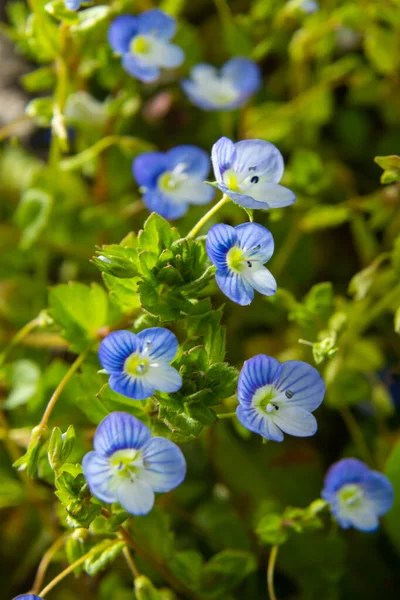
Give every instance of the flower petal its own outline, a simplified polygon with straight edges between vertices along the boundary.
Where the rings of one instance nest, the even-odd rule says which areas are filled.
[[[156,189],[152,188],[143,195],[143,201],[150,212],[155,212],[166,219],[171,220],[180,218],[188,211],[188,203],[183,201],[176,202],[172,198]]]
[[[345,511],[339,511],[335,517],[341,517],[348,520],[354,527],[361,531],[370,532],[375,531],[379,526],[379,521],[377,516],[372,508],[367,504],[362,504],[362,505],[349,509]]]
[[[238,237],[236,231],[236,229],[228,225],[223,224],[219,224],[212,227],[207,234],[206,243],[206,250],[210,259],[217,268],[224,271],[227,270],[226,254],[238,241]]]
[[[180,164],[185,164],[185,173],[195,176],[202,180],[206,178],[210,169],[210,159],[208,153],[199,147],[192,145],[181,145],[173,148],[166,153],[168,168],[170,171]]]
[[[158,79],[159,75],[159,68],[155,66],[143,64],[143,62],[139,61],[137,57],[129,53],[125,53],[122,58],[122,64],[124,68],[127,72],[141,81],[146,82],[152,82]]]
[[[175,357],[179,349],[178,341],[175,335],[167,329],[159,327],[155,327],[144,330],[137,334],[138,348],[139,346],[142,352],[146,349],[149,358],[151,362],[161,362],[170,363]]]
[[[247,281],[255,290],[264,295],[269,296],[276,294],[277,286],[275,279],[268,269],[262,266],[257,269],[246,269],[243,274]]]
[[[388,512],[393,507],[394,497],[393,487],[389,479],[384,475],[376,471],[370,471],[362,483],[362,486],[369,505],[372,507],[376,515],[380,516]]]
[[[240,403],[246,406],[250,406],[253,396],[258,389],[268,384],[273,384],[278,377],[281,371],[281,364],[274,358],[261,354],[259,354],[245,361],[239,376],[238,389],[238,398]]]
[[[213,145],[212,150],[212,162],[215,176],[217,180],[221,182],[224,171],[228,169],[231,164],[234,160],[236,155],[235,144],[231,140],[226,137],[222,137]]]
[[[105,457],[110,455],[118,450],[130,448],[135,449],[139,449],[144,446],[151,436],[149,428],[138,419],[128,413],[122,412],[112,412],[102,420],[97,429],[94,438],[94,448],[96,452]]]
[[[182,386],[182,379],[178,371],[173,367],[162,362],[160,365],[151,365],[148,372],[143,377],[154,389],[163,392],[172,393],[178,391]]]
[[[131,40],[136,34],[138,30],[138,19],[131,15],[122,15],[113,20],[108,30],[108,40],[112,49],[119,54],[125,54],[129,52]]]
[[[236,152],[235,159],[231,167],[235,172],[240,173],[244,172],[268,179],[268,181],[276,183],[280,181],[284,171],[284,165],[283,158],[279,150],[272,144],[264,140],[244,140],[235,144],[235,148]]]
[[[136,351],[137,345],[136,336],[132,332],[125,330],[119,330],[111,333],[103,339],[100,345],[98,353],[99,359],[102,366],[109,374],[123,372],[124,364],[129,355]]]
[[[153,437],[146,445],[143,449],[142,455],[145,466],[145,470],[141,478],[148,483],[154,492],[168,492],[181,484],[185,477],[186,473],[186,461],[179,447],[169,440],[163,437]]]
[[[134,400],[143,400],[153,395],[154,391],[154,387],[147,381],[143,375],[136,377],[132,376],[127,373],[123,373],[119,374],[113,374],[110,376],[109,383],[110,388],[115,392]]]
[[[284,437],[282,432],[268,415],[264,415],[252,407],[249,409],[239,405],[236,410],[236,414],[239,421],[245,428],[256,433],[257,433],[267,439],[279,442],[283,441]]]
[[[246,257],[250,258],[250,257],[265,263],[270,259],[274,251],[274,241],[271,232],[266,228],[256,223],[244,223],[235,228],[239,242],[239,246],[246,252]],[[247,252],[253,251],[251,255]]]
[[[268,210],[269,208],[268,204],[259,202],[255,200],[250,196],[245,194],[236,192],[232,192],[225,184],[218,183],[218,188],[225,194],[234,202],[240,206],[247,208],[261,210]]]
[[[133,481],[127,478],[121,478],[116,489],[117,500],[126,511],[130,514],[138,516],[148,514],[151,510],[154,504],[154,493],[149,484],[140,476]]]
[[[334,493],[344,485],[348,483],[359,483],[365,479],[370,472],[370,470],[367,465],[358,459],[348,458],[349,459],[344,459],[332,465],[326,474],[322,496],[325,500],[330,501]]]
[[[175,19],[159,9],[152,9],[142,13],[138,18],[138,29],[140,33],[148,33],[156,36],[157,38],[165,40],[171,39],[175,35],[177,23]]]
[[[228,61],[222,68],[221,72],[223,77],[226,77],[232,81],[235,87],[247,96],[255,92],[261,86],[261,73],[259,67],[251,60],[241,57],[236,57]]]
[[[216,276],[216,283],[225,295],[234,302],[242,306],[245,306],[251,303],[254,297],[254,290],[244,277],[241,274],[230,271],[223,272],[221,271],[217,271]]]
[[[315,434],[318,426],[315,418],[309,411],[304,409],[304,408],[291,406],[287,407],[285,403],[280,403],[279,410],[273,413],[273,419],[276,425],[286,433],[298,437],[307,437]]]
[[[158,66],[165,68],[175,68],[181,65],[184,61],[185,55],[182,49],[178,46],[174,44],[170,43],[162,43],[162,52],[158,58]]]
[[[147,188],[155,188],[157,185],[157,180],[160,175],[167,170],[167,164],[168,162],[166,154],[161,152],[146,152],[136,157],[132,165],[133,174],[138,184]]]
[[[279,208],[288,206],[294,203],[296,199],[295,194],[289,189],[278,184],[274,183],[260,181],[260,182],[251,186],[251,189],[246,189],[247,194],[251,196],[257,202],[262,205],[268,205],[267,208]],[[263,206],[258,207],[263,209]]]
[[[321,405],[325,394],[325,384],[320,374],[315,368],[304,362],[300,361],[287,361],[282,364],[282,370],[279,378],[275,384],[276,389],[281,392],[291,391],[292,396],[285,401],[285,405],[300,407],[312,412]]]
[[[113,473],[108,458],[107,458],[93,451],[85,455],[82,461],[82,465],[84,476],[88,483],[91,493],[100,500],[107,503],[112,503],[116,501],[116,497],[113,488]]]

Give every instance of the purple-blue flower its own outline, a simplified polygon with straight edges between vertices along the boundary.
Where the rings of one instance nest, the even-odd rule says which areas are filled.
[[[127,15],[118,16],[111,24],[108,33],[108,39],[112,49],[122,57],[122,65],[126,71],[141,81],[148,82],[155,81],[159,76],[161,68],[174,68],[180,66],[184,60],[184,54],[181,48],[170,42],[176,31],[176,20],[159,9],[151,9],[137,16]]]
[[[164,392],[175,392],[180,389],[182,382],[180,374],[170,364],[176,356],[178,349],[178,343],[175,335],[166,329],[156,327],[144,330],[137,334],[124,330],[112,332],[101,342],[99,349],[99,359],[106,372],[110,375],[109,382],[110,388],[116,392],[133,399],[140,400],[150,397],[156,390]]]
[[[182,88],[192,102],[201,109],[210,111],[235,109],[244,105],[252,94],[258,90],[261,84],[261,75],[259,67],[250,59],[239,57],[230,60],[220,69],[208,64],[199,64],[193,67],[190,74],[190,79],[182,80]]]
[[[80,7],[82,3],[83,0],[65,0],[64,3],[66,7],[67,8],[72,11],[77,11]]]
[[[382,474],[369,468],[365,463],[353,458],[348,458],[338,462],[331,467],[326,476],[322,496],[330,505],[331,512],[340,526],[345,529],[353,527],[359,530],[368,532],[376,530],[379,525],[379,518],[390,510],[393,504],[393,488],[388,478]]]
[[[186,473],[186,464],[183,454],[176,444],[163,437],[152,437],[149,428],[132,415],[122,412],[113,412],[100,423],[94,437],[94,450],[85,455],[82,462],[83,471],[92,494],[105,503],[119,502],[126,511],[134,515],[145,515],[153,508],[155,492],[164,493],[175,489],[184,480]]]
[[[165,152],[147,152],[140,155],[133,161],[133,173],[136,180],[143,190],[143,199],[148,209],[156,212],[167,219],[177,219],[186,213],[190,204],[200,205],[208,203],[213,198],[215,191],[212,187],[203,183],[210,171],[210,162],[208,154],[203,150],[195,146],[189,145],[182,145]]]
[[[282,363],[271,357],[260,354],[246,361],[240,373],[238,385],[238,395],[239,405],[236,411],[238,419],[244,427],[270,440],[281,442],[284,438],[283,432],[298,437],[305,437],[315,435],[317,428],[317,421],[311,413],[319,407],[323,400],[325,392],[325,385],[323,379],[315,368],[301,361],[292,360]]]
[[[30,594],[23,594],[16,597],[12,600],[43,600],[42,598],[34,594]]]
[[[274,242],[271,232],[261,225],[254,223],[245,223],[234,228],[228,225],[220,224],[213,226],[208,233],[206,243],[207,254],[217,269],[216,274],[216,282],[223,293],[233,301],[241,305],[249,305],[254,297],[254,290],[266,296],[276,294],[276,281],[268,269],[263,266],[272,256],[274,249]]]
[[[278,183],[282,177],[284,170],[284,164],[282,156],[278,149],[272,144],[263,140],[249,140],[241,141],[235,144],[228,138],[222,137],[214,145],[212,149],[212,161],[215,175],[219,189],[236,203],[246,208],[255,209],[267,209],[287,206],[295,202],[295,196],[292,191]]]

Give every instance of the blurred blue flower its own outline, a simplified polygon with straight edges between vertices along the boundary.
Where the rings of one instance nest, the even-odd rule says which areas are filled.
[[[293,360],[287,361],[281,364],[278,360],[264,355],[258,355],[245,362],[239,377],[238,390],[239,405],[236,411],[237,416],[241,424],[246,428],[270,440],[281,442],[284,437],[283,432],[298,437],[306,437],[316,434],[317,424],[315,417],[310,413],[319,407],[323,400],[325,392],[325,383],[316,369],[304,362]]]
[[[209,155],[203,150],[193,145],[182,145],[171,149],[167,152],[148,152],[140,155],[133,161],[133,174],[138,183],[143,189],[143,198],[148,210],[156,212],[167,219],[177,219],[186,213],[190,204],[202,205],[208,203],[213,198],[215,191],[212,187],[203,183],[209,172],[210,166]]]
[[[379,472],[371,470],[366,464],[356,459],[349,458],[339,461],[330,468],[326,476],[322,496],[330,505],[332,514],[340,526],[345,529],[353,527],[362,531],[375,531],[379,525],[378,518],[388,512],[393,504],[393,488],[388,478]]]
[[[66,8],[72,11],[77,11],[80,7],[83,0],[64,0],[64,5],[65,3]]]
[[[113,412],[100,423],[94,437],[94,451],[87,453],[82,460],[83,471],[92,494],[105,503],[119,502],[126,511],[134,515],[145,515],[152,509],[154,502],[154,492],[164,493],[176,488],[184,480],[186,473],[186,464],[183,454],[176,444],[163,437],[152,437],[149,428],[132,415],[122,412]]]
[[[241,305],[249,305],[254,297],[254,290],[264,295],[270,296],[276,293],[276,281],[268,269],[262,265],[272,257],[274,249],[274,242],[271,232],[261,225],[254,223],[245,223],[234,228],[228,225],[220,224],[213,226],[208,233],[206,241],[207,254],[217,269],[216,276],[216,281],[220,289],[228,298]]]
[[[34,594],[30,594],[23,594],[16,597],[12,600],[43,600],[42,598]]]
[[[299,6],[302,11],[308,14],[312,14],[319,11],[320,7],[318,3],[314,0],[301,0]]]
[[[124,330],[112,332],[101,342],[99,350],[99,359],[104,369],[110,374],[109,383],[110,388],[116,392],[133,399],[140,400],[150,397],[156,390],[164,392],[176,392],[182,386],[182,380],[177,370],[168,364],[176,357],[178,349],[178,343],[175,335],[166,329],[156,327],[144,330],[137,334]]]
[[[176,31],[176,20],[159,9],[151,9],[137,16],[129,15],[118,16],[111,24],[108,33],[108,40],[113,50],[122,56],[122,65],[127,72],[143,82],[151,82],[156,80],[159,76],[161,68],[174,68],[180,66],[184,60],[184,54],[181,48],[170,42]]]
[[[184,91],[192,102],[200,108],[210,111],[235,109],[244,105],[252,94],[256,92],[261,84],[261,75],[260,70],[256,63],[246,58],[238,57],[230,60],[219,70],[214,66],[207,64],[199,64],[193,67],[190,74],[190,79],[183,80],[181,84]]]
[[[251,140],[241,141],[235,144],[228,138],[222,137],[214,145],[212,149],[212,161],[217,184],[221,191],[238,204],[246,208],[255,209],[267,209],[287,206],[295,202],[295,195],[291,190],[278,184],[284,172],[284,164],[282,156],[278,149],[271,143],[261,140]]]

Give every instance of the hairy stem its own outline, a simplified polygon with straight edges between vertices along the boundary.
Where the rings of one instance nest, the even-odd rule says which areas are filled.
[[[231,200],[224,194],[221,200],[208,211],[198,222],[186,236],[188,238],[194,238],[199,231],[210,219],[214,214],[218,212],[221,207],[225,204]]]

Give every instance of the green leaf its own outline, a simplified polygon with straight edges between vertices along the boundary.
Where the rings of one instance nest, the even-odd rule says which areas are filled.
[[[52,90],[54,87],[56,79],[55,73],[53,68],[45,66],[26,74],[21,77],[21,82],[23,86],[27,91],[32,93],[39,92],[46,90]]]
[[[99,329],[107,325],[108,313],[108,302],[106,292],[98,285],[93,283],[90,287],[80,283],[72,282],[68,284],[61,284],[51,289],[49,297],[50,314],[56,323],[62,328],[65,339],[71,343],[71,348],[76,351],[82,351],[97,338]]]
[[[70,425],[66,433],[63,435],[58,427],[54,428],[51,435],[49,443],[48,452],[49,463],[54,471],[58,471],[72,452],[75,442],[75,432],[74,427]]]
[[[174,549],[174,535],[170,528],[169,518],[165,512],[161,512],[158,508],[154,508],[148,515],[135,517],[132,527],[134,537],[139,546],[144,548],[151,554],[153,558],[163,561],[172,556]]]
[[[206,386],[211,389],[211,391],[215,400],[213,403],[217,404],[229,397],[234,393],[237,387],[238,376],[239,374],[236,368],[222,362],[211,364],[206,374]]]
[[[21,248],[26,249],[32,246],[43,232],[47,225],[49,220],[53,205],[53,197],[45,191],[40,189],[32,188],[23,193],[20,203],[15,214],[15,220],[18,226],[22,231],[20,243]]]
[[[399,42],[397,32],[393,29],[376,25],[367,29],[364,36],[364,42],[365,52],[370,61],[379,73],[386,74],[394,73],[399,64]]]
[[[165,596],[155,588],[150,580],[144,575],[139,576],[134,578],[134,585],[135,595],[137,600],[165,600]]]
[[[317,206],[310,210],[300,221],[300,228],[304,231],[308,233],[316,231],[339,226],[348,221],[350,217],[350,209],[346,206]]]
[[[90,557],[85,561],[84,566],[85,571],[92,577],[109,566],[117,557],[122,551],[125,546],[125,542],[121,541],[118,541],[111,544],[110,546]],[[104,542],[100,542],[97,546],[99,549],[104,546]],[[92,550],[96,550],[96,546],[92,549]]]
[[[52,97],[40,97],[42,98],[37,98],[29,102],[25,110],[26,114],[30,116],[35,118],[38,125],[42,127],[49,127],[52,121],[53,113],[54,101]]]
[[[139,263],[138,252],[136,248],[132,247],[126,247],[114,244],[112,245],[103,246],[96,251],[96,256],[91,260],[98,267],[100,271],[118,278],[133,278],[139,275],[141,271]]]
[[[384,171],[381,177],[381,184],[391,184],[400,181],[400,156],[394,155],[388,156],[378,156],[373,159]]]
[[[170,248],[172,242],[178,240],[180,236],[176,228],[171,226],[166,220],[156,213],[152,213],[145,222],[143,230],[140,231],[138,238],[138,242],[140,250],[147,250],[151,252],[157,252],[160,254],[162,250]]]
[[[11,378],[12,388],[9,395],[4,403],[4,407],[8,410],[14,409],[28,402],[39,393],[41,372],[37,364],[32,361],[24,359],[14,362],[11,369]]]
[[[102,5],[103,6],[97,6],[86,9],[77,13],[78,17],[78,22],[71,25],[71,31],[74,33],[80,33],[93,32],[99,27],[103,25],[104,21],[108,19],[111,13],[111,7]]]
[[[201,594],[208,598],[216,598],[221,596],[234,588],[250,574],[256,570],[257,566],[257,562],[253,554],[238,550],[224,550],[211,558],[206,564],[203,569],[201,577]]]
[[[38,426],[32,429],[31,438],[26,453],[17,460],[13,465],[16,468],[21,471],[26,471],[27,475],[32,478],[36,477],[40,459],[40,455],[48,436],[47,431]]]
[[[46,4],[44,8],[51,16],[60,21],[65,21],[66,23],[73,24],[79,21],[78,13],[74,11],[69,10],[65,5],[64,0],[52,0]]]
[[[257,525],[256,532],[262,542],[267,544],[278,545],[285,543],[289,535],[287,530],[282,523],[282,515],[274,513],[272,513],[263,517]]]

